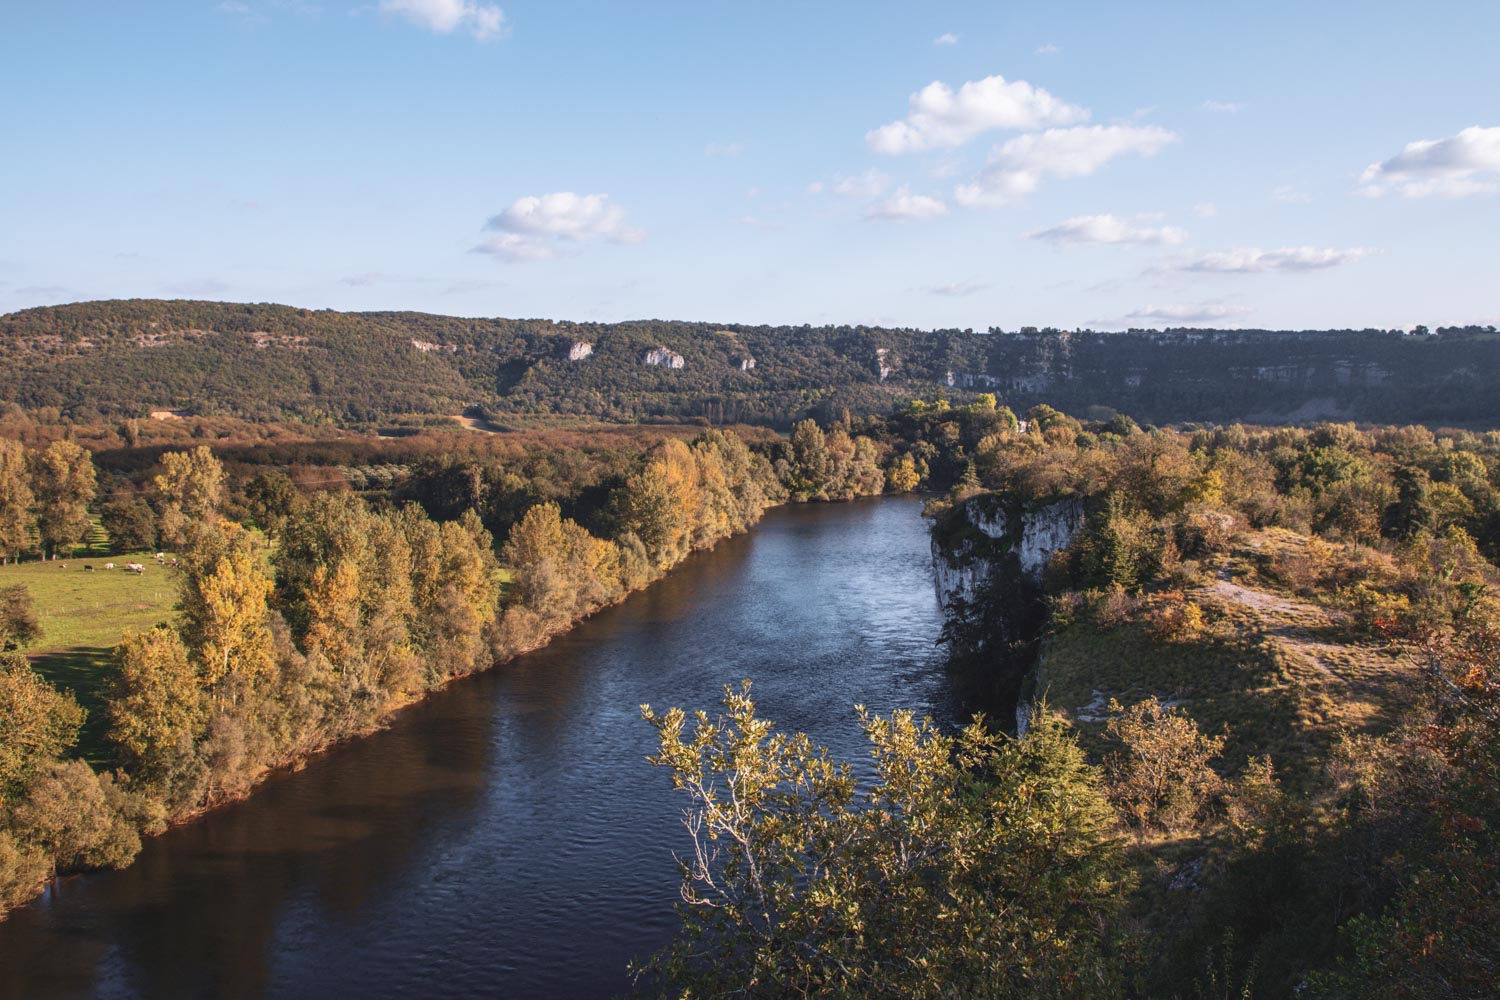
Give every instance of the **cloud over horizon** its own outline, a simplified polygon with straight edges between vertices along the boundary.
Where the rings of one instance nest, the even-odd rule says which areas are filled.
[[[1168,304],[1166,305],[1147,305],[1126,314],[1125,319],[1160,321],[1170,323],[1199,323],[1244,317],[1253,311],[1249,307],[1212,304]]]
[[[1072,217],[1054,226],[1029,232],[1027,239],[1050,241],[1056,244],[1176,245],[1186,241],[1188,233],[1179,227],[1151,225],[1154,216],[1137,216],[1132,219],[1109,214]]]
[[[1328,269],[1350,263],[1373,252],[1370,248],[1352,248],[1344,249],[1301,246],[1267,250],[1256,248],[1244,248],[1227,251],[1207,252],[1182,257],[1173,262],[1172,269],[1195,273],[1251,273],[1304,272]]]
[[[1464,129],[1452,137],[1436,140],[1421,140],[1409,143],[1395,156],[1367,167],[1361,174],[1359,193],[1371,197],[1397,194],[1409,198],[1433,196],[1457,197],[1481,194],[1493,194],[1500,190],[1500,127],[1483,127],[1475,125]]]
[[[625,225],[623,209],[610,203],[606,194],[581,195],[571,192],[555,192],[537,196],[522,197],[487,221],[484,230],[498,234],[487,238],[472,249],[476,252],[517,260],[545,259],[558,256],[567,245],[601,241],[619,244],[634,244],[644,240],[644,231]]]
[[[1045,177],[1069,178],[1090,175],[1111,160],[1127,154],[1152,156],[1165,146],[1179,139],[1175,133],[1157,126],[1094,125],[1054,129],[1014,137],[993,151],[986,166],[973,183],[961,186],[954,192],[958,203],[965,206],[997,206],[1007,204],[1038,189]]]

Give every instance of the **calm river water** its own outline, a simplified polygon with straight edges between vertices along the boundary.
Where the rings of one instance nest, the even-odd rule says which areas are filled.
[[[0,925],[0,997],[396,997],[401,996],[602,997],[627,990],[626,963],[659,948],[673,933],[677,878],[671,850],[682,846],[681,799],[670,791],[667,775],[644,764],[655,734],[639,717],[639,704],[715,709],[724,684],[752,677],[760,712],[785,728],[801,729],[847,758],[866,753],[851,706],[860,702],[879,712],[906,706],[944,719],[952,714],[943,678],[926,527],[915,500],[893,499],[772,510],[755,532],[692,558],[666,580],[583,623],[545,649],[456,685],[398,716],[388,730],[314,760],[300,773],[277,776],[247,801],[150,841],[132,868],[68,880]]]

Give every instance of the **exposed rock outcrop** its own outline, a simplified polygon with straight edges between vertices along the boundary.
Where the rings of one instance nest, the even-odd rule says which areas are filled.
[[[659,346],[647,352],[643,358],[643,363],[647,365],[658,366],[674,369],[682,369],[685,365],[685,360],[683,356],[663,346]]]
[[[1054,554],[1070,545],[1085,522],[1084,504],[1073,497],[1029,509],[997,494],[986,494],[956,505],[934,524],[932,546],[936,595],[949,620],[945,634],[952,660],[984,707],[1005,715],[1018,709],[1028,674],[1034,665],[1047,617],[1041,586],[1043,573]]]

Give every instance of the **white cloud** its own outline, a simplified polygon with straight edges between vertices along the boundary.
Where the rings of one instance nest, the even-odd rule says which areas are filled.
[[[1066,103],[1046,91],[1021,80],[1008,81],[1001,75],[964,83],[957,91],[937,80],[910,96],[908,117],[866,133],[866,143],[875,153],[894,154],[957,147],[986,131],[999,128],[1023,130],[1049,125],[1064,125],[1087,119],[1088,111]]]
[[[1174,133],[1156,126],[1139,127],[1114,125],[1054,129],[1015,137],[994,150],[986,167],[973,184],[960,186],[955,193],[956,200],[964,206],[992,206],[1005,204],[1038,188],[1045,177],[1077,177],[1091,174],[1112,159],[1129,153],[1150,156],[1178,138]]]
[[[1303,272],[1327,269],[1350,263],[1374,251],[1367,248],[1336,249],[1303,246],[1269,250],[1249,248],[1196,254],[1177,259],[1172,265],[1176,270],[1201,273],[1248,273]]]
[[[1453,197],[1480,194],[1493,194],[1500,190],[1500,127],[1471,126],[1448,138],[1436,140],[1421,140],[1407,144],[1400,154],[1366,168],[1360,176],[1360,193],[1372,197],[1397,194],[1407,197],[1438,195]]]
[[[866,220],[901,221],[924,221],[946,214],[948,209],[942,200],[923,195],[915,195],[911,193],[908,186],[903,185],[888,198],[870,207],[865,214]]]
[[[1249,105],[1245,102],[1228,102],[1213,100],[1205,100],[1202,106],[1204,110],[1221,113],[1238,113]]]
[[[1278,185],[1272,190],[1271,197],[1273,201],[1286,204],[1301,204],[1310,203],[1313,199],[1310,195],[1293,185]]]
[[[959,41],[959,35],[949,32],[940,35],[933,40],[933,45],[942,46],[949,46],[956,45]]]
[[[515,260],[542,259],[557,256],[567,244],[603,241],[620,244],[639,243],[644,237],[642,231],[625,225],[623,210],[609,202],[606,194],[581,195],[571,192],[557,192],[536,196],[522,197],[488,221],[484,229],[497,234],[484,239],[474,250]]]
[[[1211,202],[1199,202],[1193,208],[1194,214],[1202,218],[1208,218],[1216,216],[1218,211],[1217,206]]]
[[[380,0],[379,8],[382,13],[397,15],[437,33],[448,34],[463,28],[480,41],[501,37],[509,31],[505,16],[500,7],[475,0]]]
[[[737,157],[743,153],[746,148],[744,142],[733,141],[725,143],[710,143],[705,146],[704,155],[713,158],[721,157],[726,158]]]
[[[889,187],[889,178],[879,170],[871,168],[862,174],[850,176],[838,176],[826,185],[820,185],[819,190],[825,190],[834,195],[853,198],[873,198],[883,193]]]
[[[1153,217],[1137,216],[1133,219],[1107,214],[1073,217],[1057,225],[1028,233],[1028,238],[1050,241],[1059,244],[1101,244],[1176,245],[1187,239],[1187,232],[1179,227],[1151,225]]]
[[[218,8],[221,12],[238,15],[248,15],[251,11],[249,6],[239,0],[225,0],[218,5]]]
[[[1248,307],[1210,304],[1191,305],[1187,304],[1168,304],[1166,305],[1148,305],[1128,313],[1125,318],[1132,320],[1146,320],[1173,323],[1199,323],[1237,318],[1250,314],[1252,310]]]
[[[991,284],[969,280],[965,280],[928,287],[927,291],[931,294],[952,297],[962,297],[972,295],[990,288]]]
[[[1060,54],[1062,50],[1060,46],[1051,43],[1047,43],[1038,47],[1034,50],[1034,54],[1044,56]]]

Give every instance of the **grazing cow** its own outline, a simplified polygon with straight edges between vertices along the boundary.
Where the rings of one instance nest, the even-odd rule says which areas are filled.
[[[142,563],[133,563],[126,563],[125,568],[127,572],[132,572],[138,575],[142,575],[145,567]]]
[[[158,564],[162,564],[166,559],[165,553],[161,552],[157,552],[155,556],[156,560]]]
[[[90,564],[83,564],[83,570],[87,572],[93,572],[95,571],[94,567]]]
[[[115,565],[113,562],[109,562],[104,565],[104,569],[107,571],[111,571],[115,569]]]

